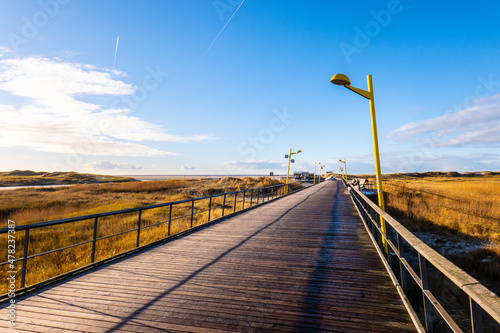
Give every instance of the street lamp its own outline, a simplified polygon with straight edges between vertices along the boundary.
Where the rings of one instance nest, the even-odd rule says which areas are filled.
[[[288,158],[288,166],[286,182],[286,192],[288,195],[288,190],[289,176],[290,166],[291,160],[293,163],[294,161],[294,160],[292,161],[291,158],[292,155],[297,154],[302,152],[301,150],[297,150],[297,151],[292,153],[292,148],[290,148],[290,150],[289,155],[285,155],[285,158]]]
[[[348,179],[347,178],[347,172],[346,161],[344,158],[343,162],[340,158],[339,161],[343,163],[344,163],[345,175],[345,180],[347,184]]]
[[[320,171],[319,180],[319,184],[321,181],[321,171],[325,166],[326,165],[322,165],[321,167],[320,165]]]
[[[315,184],[316,176],[316,166],[322,164],[319,162],[317,163],[315,163],[315,164],[314,179],[313,184]]]
[[[372,77],[371,75],[367,75],[368,91],[351,86],[350,78],[343,74],[336,74],[332,76],[331,81],[334,84],[342,86],[364,97],[369,100],[371,119],[373,140],[377,188],[379,207],[383,210],[385,210],[385,205],[383,195],[382,181],[379,152],[375,110]],[[386,235],[386,228],[385,221],[381,215],[380,218],[380,224],[382,232]],[[383,237],[383,244],[385,252],[387,253],[387,241],[385,237]]]

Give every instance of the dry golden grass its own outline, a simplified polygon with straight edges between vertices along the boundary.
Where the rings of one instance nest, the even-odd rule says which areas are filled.
[[[29,170],[15,170],[8,172],[0,172],[0,186],[22,186],[45,185],[68,184],[120,182],[131,181],[135,179],[128,177],[124,177],[104,175],[86,174],[71,172],[37,172]]]
[[[281,182],[264,177],[256,179],[247,177],[242,179],[229,177],[218,180],[175,180],[96,185],[77,185],[66,188],[40,188],[0,191],[2,227],[6,227],[8,219],[15,221],[17,226],[32,223],[113,211],[175,201],[252,188],[274,185]],[[110,237],[97,241],[96,245],[95,262],[132,249],[136,247],[137,231],[125,232],[137,227],[138,211],[98,218],[97,238],[109,236],[124,231],[122,235]],[[87,243],[76,247],[29,259],[25,285],[31,285],[91,263],[92,243]],[[94,218],[81,221],[30,230],[28,255],[40,253],[92,240],[93,236]],[[147,244],[166,237],[169,233],[168,226],[169,206],[141,211],[141,222],[140,245]],[[228,214],[242,209],[243,193],[236,198],[232,195],[228,196],[223,206],[223,196],[213,198],[210,208],[210,220]],[[191,228],[191,201],[173,206],[170,236]],[[204,199],[195,201],[192,225],[196,226],[208,222],[210,199]],[[24,237],[24,232],[19,230],[16,234],[16,258],[22,257]],[[0,240],[0,248],[7,248],[7,237],[4,233]],[[5,280],[8,269],[5,264],[0,272],[0,279]],[[19,272],[17,278],[17,287],[20,286],[21,261],[15,267]],[[6,285],[2,284],[0,294],[7,292]],[[245,207],[249,204],[247,195]],[[5,256],[1,262],[8,260]]]
[[[387,212],[411,231],[428,231],[440,234],[454,233],[463,236],[465,240],[469,237],[489,242],[490,246],[478,249],[470,253],[453,254],[448,256],[454,263],[479,280],[494,292],[500,295],[500,229],[500,175],[474,176],[461,177],[456,175],[449,177],[441,175],[431,177],[415,177],[399,175],[387,175],[383,176],[384,195]],[[374,178],[369,180],[374,185]]]
[[[192,198],[248,188],[262,187],[279,183],[266,177],[262,177],[258,179],[247,177],[242,179],[228,177],[218,180],[200,179],[133,182],[114,184],[75,185],[70,187],[56,188],[34,188],[0,191],[0,200],[2,204],[0,208],[0,227],[6,227],[8,218],[15,221],[17,225],[112,211]]]
[[[413,221],[411,229],[416,230],[428,228],[433,225],[466,235],[488,241],[494,244],[500,245],[500,176],[476,177],[434,177],[416,178],[399,176],[401,177],[384,179],[384,191],[386,195],[386,204],[389,209],[393,209]]]

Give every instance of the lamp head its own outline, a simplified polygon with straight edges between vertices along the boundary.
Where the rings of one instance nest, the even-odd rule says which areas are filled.
[[[331,81],[334,84],[344,86],[348,85],[348,87],[351,83],[350,80],[346,75],[342,74],[336,74],[332,76]]]
[[[296,154],[303,152],[301,150],[297,150]]]

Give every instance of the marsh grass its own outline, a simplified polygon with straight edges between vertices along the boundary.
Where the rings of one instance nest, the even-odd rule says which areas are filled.
[[[422,178],[384,179],[384,190],[387,207],[405,218],[405,224],[415,231],[426,231],[434,228],[458,233],[487,241],[495,245],[500,245],[500,176],[489,177],[457,178],[442,177],[438,178]]]
[[[0,186],[24,186],[47,185],[73,184],[90,183],[124,182],[135,180],[129,177],[124,177],[104,175],[85,174],[74,172],[37,172],[29,170],[15,170],[8,172],[0,172]]]
[[[5,191],[0,191],[2,227],[7,227],[7,219],[15,221],[17,225],[21,225],[139,207],[200,197],[245,189],[275,185],[280,182],[263,177],[258,179],[246,177],[242,179],[236,178],[225,178],[218,180],[175,180],[96,185],[77,185],[66,188],[25,189]],[[29,236],[28,256],[87,242],[81,245],[31,258],[27,260],[26,286],[35,284],[91,263],[92,244],[95,220],[91,218],[75,222],[46,227],[31,229]],[[243,194],[226,196],[225,204],[223,195],[207,199],[173,205],[170,214],[170,205],[141,211],[139,245],[144,245],[202,224],[212,220],[249,206],[251,198],[248,192],[243,203]],[[136,248],[139,211],[135,211],[116,215],[99,217],[97,224],[95,262]],[[16,258],[23,257],[25,232],[19,230],[16,234]],[[17,288],[19,288],[22,263],[19,260],[16,264],[17,276]],[[3,265],[0,274],[0,280],[7,278],[7,265]],[[6,248],[7,237],[4,233],[0,239],[0,248]],[[0,295],[7,291],[7,284],[2,284]],[[256,205],[256,192],[253,198],[253,205]],[[8,261],[5,254],[0,261]],[[191,211],[195,213],[191,219]],[[260,195],[269,195],[269,192]]]
[[[494,292],[500,295],[500,175],[474,176],[461,177],[456,175],[451,176],[417,177],[398,175],[389,175],[383,177],[384,195],[387,212],[411,231],[431,232],[445,236],[451,234],[459,236],[466,242],[470,239],[475,239],[487,242],[489,246],[475,250],[469,253],[463,253],[447,255],[450,260],[474,277]],[[372,185],[375,179],[371,179]]]

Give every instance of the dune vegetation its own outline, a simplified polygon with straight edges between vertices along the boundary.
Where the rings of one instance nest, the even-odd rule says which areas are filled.
[[[500,294],[500,225],[500,173],[486,173],[479,175],[471,173],[461,174],[454,172],[442,173],[430,172],[422,174],[406,174],[384,175],[383,182],[386,211],[406,227],[413,232],[429,232],[434,234],[458,236],[466,242],[473,240],[479,240],[488,245],[474,250],[468,253],[458,253],[447,255],[449,259],[473,276],[477,278],[495,292]],[[369,181],[374,185],[374,178]],[[439,252],[440,248],[434,248]]]
[[[73,172],[37,172],[29,170],[13,170],[15,171],[4,172],[0,172],[0,187],[13,186],[25,186],[48,185],[74,184],[93,183],[124,182],[135,180],[129,177],[110,176],[106,175],[85,174]]]
[[[267,177],[254,178],[246,177],[241,179],[229,177],[215,180],[205,179],[193,179],[82,185],[75,185],[68,187],[42,188],[34,188],[0,191],[0,214],[2,223],[0,227],[5,229],[8,220],[14,221],[17,226],[34,223],[120,210],[201,197],[228,192],[275,185],[281,182]],[[91,264],[91,259],[94,219],[88,219],[77,222],[35,229],[30,232],[29,239],[28,256],[84,242],[85,244],[33,258],[28,260],[26,280],[26,285],[32,285],[76,268]],[[139,242],[143,245],[188,229],[191,225],[195,226],[207,222],[210,214],[210,220],[243,208],[243,195],[236,196],[232,195],[227,197],[224,205],[223,196],[210,200],[206,199],[174,205],[171,213],[172,223],[167,229],[169,212],[168,206],[143,211],[141,217],[141,230]],[[135,248],[137,240],[137,231],[127,232],[137,227],[138,211],[131,213],[101,217],[97,230],[97,239],[118,233],[124,234],[100,240],[96,242],[95,262]],[[20,231],[16,233],[16,258],[22,257],[25,232]],[[19,287],[21,262],[16,262],[16,268],[18,272],[17,287]],[[0,246],[6,248],[7,238],[5,233],[0,240]],[[0,272],[0,278],[4,279],[7,273],[6,264]],[[8,291],[3,283],[0,295]],[[249,195],[245,199],[245,207],[249,206]],[[190,216],[192,208],[196,214],[192,220]],[[253,202],[254,206],[256,202],[255,196]]]

